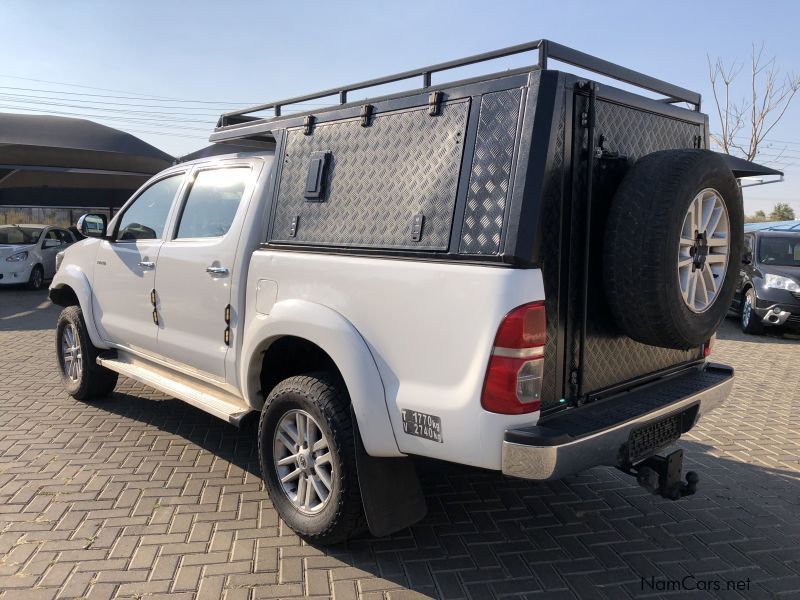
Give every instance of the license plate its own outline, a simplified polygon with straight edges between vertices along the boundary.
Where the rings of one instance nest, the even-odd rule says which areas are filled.
[[[631,432],[628,445],[629,461],[632,465],[645,459],[679,439],[681,431],[681,415],[674,415],[635,430]]]
[[[437,416],[427,414],[411,410],[402,409],[403,428],[405,433],[414,436],[419,437],[433,441],[443,443],[442,434],[441,418]]]

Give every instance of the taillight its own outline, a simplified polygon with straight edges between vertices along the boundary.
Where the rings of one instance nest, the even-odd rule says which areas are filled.
[[[706,358],[710,356],[712,352],[714,344],[716,340],[716,333],[703,345],[703,354]]]
[[[536,302],[518,307],[506,315],[497,332],[484,384],[481,403],[484,409],[492,412],[504,414],[522,414],[539,410],[541,405],[541,386],[543,374],[544,352],[546,333],[545,306],[543,302]]]

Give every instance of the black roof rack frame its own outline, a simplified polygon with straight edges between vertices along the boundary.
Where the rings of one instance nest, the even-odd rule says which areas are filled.
[[[219,119],[216,131],[255,121],[267,122],[281,116],[282,108],[296,104],[338,95],[340,106],[348,103],[348,93],[417,77],[422,77],[422,89],[430,88],[432,74],[531,51],[538,51],[537,67],[542,70],[547,69],[549,60],[554,60],[602,75],[665,96],[661,101],[668,103],[684,102],[693,105],[695,112],[700,110],[701,94],[650,76],[545,39],[542,39],[505,48],[361,82],[255,106],[225,113]],[[274,117],[256,117],[251,114],[268,110],[274,111]]]

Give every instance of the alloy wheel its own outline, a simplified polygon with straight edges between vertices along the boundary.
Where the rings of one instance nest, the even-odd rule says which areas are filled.
[[[43,274],[40,268],[34,268],[32,275],[32,287],[35,289],[40,289],[43,283]]]
[[[695,313],[705,312],[715,302],[724,281],[729,258],[730,228],[728,212],[720,193],[713,189],[707,188],[698,193],[689,205],[684,220],[679,244],[677,265],[678,279],[683,299],[688,308]]]
[[[62,331],[61,346],[61,356],[62,368],[66,376],[73,382],[79,381],[83,370],[83,361],[79,337],[77,333],[77,330],[73,324],[67,324]]]
[[[303,514],[315,514],[324,509],[330,498],[335,472],[332,461],[329,443],[322,429],[313,417],[304,410],[288,410],[280,419],[275,430],[273,445],[274,466],[282,489],[294,506]]]

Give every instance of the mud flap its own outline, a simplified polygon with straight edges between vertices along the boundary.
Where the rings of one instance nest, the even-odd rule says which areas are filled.
[[[361,496],[369,530],[375,537],[383,537],[406,528],[423,519],[427,513],[427,504],[412,460],[407,457],[373,457],[366,454],[354,413],[352,418],[356,434],[356,460]]]

